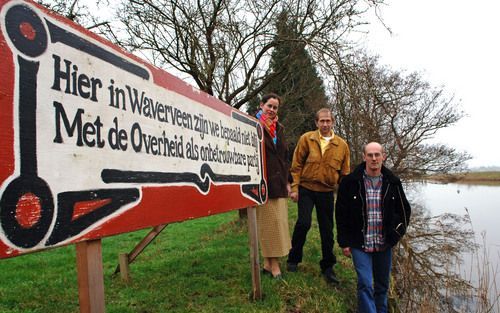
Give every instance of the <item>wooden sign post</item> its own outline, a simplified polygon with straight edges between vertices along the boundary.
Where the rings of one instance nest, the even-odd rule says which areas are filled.
[[[262,297],[262,293],[260,281],[260,274],[259,255],[257,227],[256,209],[255,207],[251,207],[247,209],[248,222],[249,234],[250,256],[252,280],[253,289],[252,290],[252,300],[260,300]]]
[[[101,240],[97,238],[97,240],[84,241],[76,244],[76,257],[78,281],[80,312],[84,313],[101,312],[105,312],[104,289]]]
[[[113,235],[257,205],[267,201],[267,188],[264,172],[262,129],[257,120],[198,90],[169,74],[120,49],[89,31],[29,1],[0,0],[0,58],[2,66],[0,87],[0,259],[69,244],[77,244],[78,272],[82,306],[91,308],[87,312],[101,312],[104,301],[99,299],[103,288],[97,277],[102,277],[100,238]]]

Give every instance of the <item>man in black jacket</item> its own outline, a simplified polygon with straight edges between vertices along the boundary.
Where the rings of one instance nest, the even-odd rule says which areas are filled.
[[[338,191],[336,207],[337,240],[345,256],[352,257],[358,280],[357,284],[358,312],[363,313],[375,313],[387,312],[387,296],[389,284],[392,260],[392,253],[391,249],[405,233],[410,219],[411,209],[404,192],[399,178],[383,165],[386,156],[382,146],[378,143],[373,142],[366,145],[363,150],[363,162],[350,174],[342,179]]]

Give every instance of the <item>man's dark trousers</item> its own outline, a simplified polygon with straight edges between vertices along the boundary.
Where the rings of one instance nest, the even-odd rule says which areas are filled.
[[[323,258],[320,262],[321,271],[331,268],[336,263],[336,259],[333,253],[333,247],[334,243],[333,236],[333,221],[334,199],[333,191],[329,192],[318,192],[299,186],[298,213],[298,218],[294,230],[292,238],[292,247],[289,253],[287,262],[296,264],[301,262],[303,257],[303,247],[305,243],[307,234],[311,226],[312,212],[315,206],[321,239],[322,254]]]

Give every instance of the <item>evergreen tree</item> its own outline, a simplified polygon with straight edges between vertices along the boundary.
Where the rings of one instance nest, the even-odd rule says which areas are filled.
[[[299,39],[298,26],[296,22],[287,12],[282,12],[276,22],[277,34],[275,38],[276,46],[271,56],[269,74],[277,77],[268,85],[263,93],[272,92],[276,93],[282,97],[282,103],[278,113],[280,122],[285,125],[288,145],[292,152],[301,134],[316,128],[314,121],[316,111],[323,107],[328,107],[324,86],[311,57],[307,51],[305,43]],[[252,114],[259,109],[257,100],[250,103],[248,112]]]

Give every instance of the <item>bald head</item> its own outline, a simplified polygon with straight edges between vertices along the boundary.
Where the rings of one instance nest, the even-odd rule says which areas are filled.
[[[366,144],[363,150],[363,159],[366,163],[366,171],[369,176],[379,176],[381,173],[382,165],[385,160],[386,156],[382,145],[376,142],[371,142]]]
[[[382,153],[385,154],[385,153],[384,149],[380,143],[376,142],[371,142],[367,144],[363,147],[363,153],[365,154],[367,150],[367,149],[374,150],[372,149],[378,150]]]

